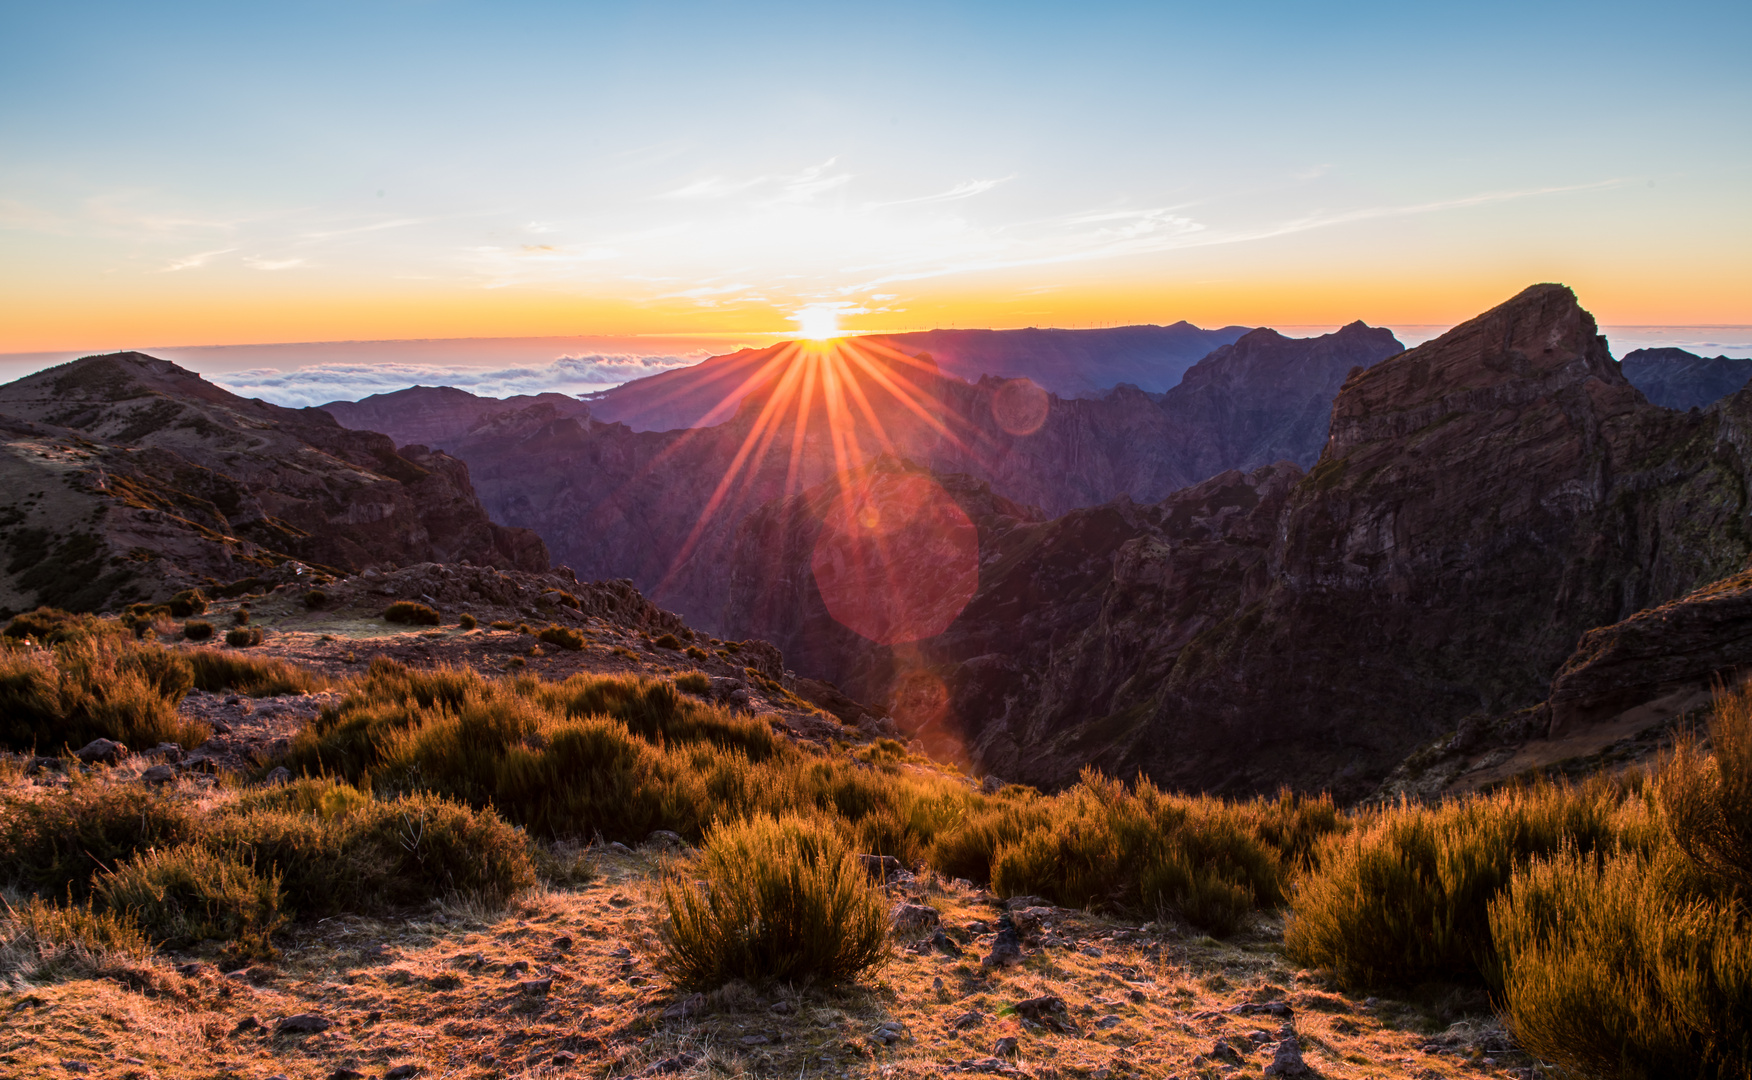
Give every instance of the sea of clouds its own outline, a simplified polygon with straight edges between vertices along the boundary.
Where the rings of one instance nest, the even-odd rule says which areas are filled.
[[[290,407],[313,406],[339,400],[356,400],[417,385],[454,387],[485,397],[498,397],[553,392],[577,396],[604,390],[631,380],[698,363],[709,355],[705,352],[677,355],[593,354],[561,357],[546,365],[496,368],[411,362],[324,363],[290,369],[264,368],[210,373],[209,380],[235,393]]]

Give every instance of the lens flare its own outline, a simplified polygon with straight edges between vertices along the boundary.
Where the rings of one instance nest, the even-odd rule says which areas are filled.
[[[1047,418],[1051,401],[1047,392],[1024,376],[1006,381],[992,396],[991,408],[994,419],[1000,428],[1011,435],[1026,436],[1038,431]]]
[[[943,632],[969,603],[978,585],[978,533],[966,514],[940,485],[921,473],[878,473],[845,491],[826,518],[812,553],[811,568],[824,605],[836,621],[875,643],[889,645],[932,637]]]

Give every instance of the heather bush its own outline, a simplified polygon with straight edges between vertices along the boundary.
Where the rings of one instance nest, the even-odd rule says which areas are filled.
[[[652,644],[657,647],[679,651],[682,647],[682,642],[672,633],[665,633],[652,641]]]
[[[330,681],[320,675],[282,661],[260,659],[214,649],[196,649],[179,654],[190,666],[192,684],[195,688],[210,692],[232,691],[253,696],[265,696],[307,693],[326,688]]]
[[[41,982],[68,977],[127,976],[146,962],[152,953],[152,943],[136,923],[125,914],[100,910],[88,903],[59,905],[34,897],[16,906],[9,905],[0,920],[0,980],[22,979]]]
[[[701,696],[710,693],[711,687],[710,678],[702,672],[694,671],[675,675],[672,682],[679,691]]]
[[[538,632],[536,636],[541,641],[574,651],[582,650],[586,642],[583,636],[576,630],[556,624],[551,624]]]
[[[154,644],[136,643],[124,637],[104,635],[72,637],[51,648],[13,648],[0,652],[0,747],[56,753],[64,747],[76,749],[101,736],[133,746],[151,746],[166,740],[193,747],[211,734],[207,725],[178,716],[176,707],[193,681],[187,663],[178,655]]]
[[[264,638],[261,628],[238,626],[228,631],[225,636],[226,644],[236,648],[246,648],[261,644]]]
[[[1436,980],[1497,980],[1498,970],[1490,936],[1488,907],[1519,867],[1570,848],[1584,854],[1650,846],[1653,836],[1646,808],[1647,797],[1600,777],[1576,787],[1547,782],[1430,807],[1404,804],[1366,815],[1349,832],[1328,837],[1315,851],[1317,867],[1294,887],[1285,939],[1287,953],[1302,965],[1330,968],[1350,984],[1408,984]]]
[[[172,596],[165,606],[170,616],[184,619],[197,615],[203,614],[208,610],[209,602],[207,597],[199,588],[181,591]]]
[[[110,784],[75,776],[65,791],[33,797],[24,794],[0,792],[0,883],[56,897],[86,897],[97,874],[142,851],[178,845],[197,836],[197,820],[182,803],[139,787]]]
[[[184,624],[182,632],[185,639],[192,641],[203,641],[208,640],[213,636],[214,628],[210,622],[203,620],[190,620]]]
[[[125,637],[130,634],[129,628],[119,621],[86,614],[75,614],[53,608],[41,607],[33,611],[21,614],[10,620],[0,636],[15,639],[31,638],[40,644],[52,645],[89,638]]]
[[[242,955],[259,955],[267,951],[267,938],[282,925],[278,875],[260,873],[243,861],[196,843],[173,848],[148,850],[122,862],[95,881],[93,892],[98,905],[133,920],[156,940],[175,948],[207,940],[234,942]]]
[[[389,605],[385,610],[382,617],[388,622],[412,625],[425,625],[436,626],[440,624],[441,618],[438,612],[430,606],[416,602],[406,601],[398,601]]]
[[[459,616],[458,623],[459,627],[464,630],[472,630],[476,628],[478,624],[476,617],[470,613],[464,613]]]
[[[735,980],[762,982],[847,981],[885,960],[890,952],[885,901],[838,831],[829,823],[788,815],[776,818],[764,816],[713,826],[694,861],[670,869],[661,886],[666,919],[660,929],[663,969],[682,987],[710,988]]]
[[[328,603],[328,595],[320,589],[311,589],[304,594],[302,601],[306,609],[315,610],[323,608]]]

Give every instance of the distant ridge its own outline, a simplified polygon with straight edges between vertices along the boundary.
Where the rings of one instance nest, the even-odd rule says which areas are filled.
[[[1674,347],[1636,349],[1621,359],[1621,369],[1625,377],[1654,404],[1681,410],[1705,407],[1744,387],[1752,376],[1752,359],[1728,357],[1724,355],[1708,358]]]
[[[1177,385],[1186,371],[1210,353],[1241,338],[1249,328],[1232,326],[1207,331],[1183,321],[1166,326],[1147,325],[1097,329],[933,330],[907,334],[866,336],[864,342],[889,346],[912,357],[927,353],[942,373],[973,383],[985,375],[1008,379],[1022,377],[1063,398],[1089,396],[1127,383],[1146,392],[1163,392]],[[586,398],[593,418],[605,422],[623,422],[636,431],[662,431],[721,423],[733,416],[741,399],[772,377],[761,368],[784,344],[712,357],[702,363],[636,380]]]

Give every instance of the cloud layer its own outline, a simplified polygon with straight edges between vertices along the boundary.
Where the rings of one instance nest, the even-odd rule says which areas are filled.
[[[561,357],[549,365],[496,368],[410,363],[334,363],[287,369],[264,368],[209,374],[209,380],[235,393],[290,407],[314,406],[337,400],[352,400],[418,385],[455,387],[482,396],[497,397],[554,392],[576,396],[602,390],[622,383],[702,361],[707,353],[683,355],[593,354]]]

